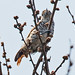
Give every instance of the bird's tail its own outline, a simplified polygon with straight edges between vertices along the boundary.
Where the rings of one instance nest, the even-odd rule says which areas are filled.
[[[25,51],[25,48],[21,48],[17,53],[14,60],[15,60],[15,63],[17,60],[17,65],[19,66],[23,57],[25,56],[27,58],[28,57],[28,53],[26,49]]]

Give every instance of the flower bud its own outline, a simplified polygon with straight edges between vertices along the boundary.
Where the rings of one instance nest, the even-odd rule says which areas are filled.
[[[68,56],[64,56],[62,57],[64,60],[68,60]]]
[[[1,46],[4,46],[4,42],[1,42]]]
[[[69,8],[68,4],[66,7],[67,8]]]
[[[53,4],[55,3],[54,0],[49,1]]]
[[[31,9],[31,5],[29,5],[25,6],[29,9]]]
[[[51,38],[49,37],[46,38],[46,43],[50,42],[51,40]]]
[[[6,66],[11,69],[12,68],[11,65]]]
[[[71,45],[70,48],[71,50],[73,47],[73,45]]]
[[[58,11],[61,9],[57,8],[55,9]]]
[[[39,14],[39,10],[36,10],[35,13],[37,16]]]
[[[6,59],[7,62],[11,62],[10,61],[9,57],[8,59]]]
[[[23,28],[26,24],[26,23],[25,21],[24,24],[22,26]]]
[[[17,26],[18,25],[14,24],[14,28],[17,28]]]
[[[18,16],[14,16],[14,18],[16,21],[19,17]]]
[[[3,62],[3,66],[6,66],[5,62],[4,64]]]

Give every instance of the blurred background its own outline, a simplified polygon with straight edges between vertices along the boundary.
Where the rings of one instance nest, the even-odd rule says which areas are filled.
[[[7,57],[9,57],[11,62],[9,64],[13,65],[12,66],[12,69],[10,71],[10,75],[31,75],[33,71],[33,67],[31,61],[30,63],[29,58],[23,58],[23,59],[19,67],[17,66],[15,60],[14,62],[14,58],[17,52],[23,44],[22,40],[21,42],[21,37],[19,33],[19,31],[14,28],[14,24],[16,23],[14,19],[12,18],[17,15],[18,17],[19,15],[19,22],[23,24],[25,22],[27,22],[27,26],[23,28],[25,29],[24,30],[23,32],[24,38],[26,38],[32,27],[30,26],[33,25],[34,25],[32,14],[32,11],[25,6],[29,4],[28,0],[0,0],[0,42],[2,42],[2,40],[5,44],[5,48],[7,53]],[[51,60],[49,64],[49,67],[50,71],[55,70],[59,65],[62,61],[62,56],[67,55],[69,52],[70,43],[71,45],[72,43],[75,47],[75,26],[73,23],[72,25],[72,19],[66,8],[66,5],[69,5],[71,11],[74,16],[75,16],[75,0],[62,0],[60,1],[59,1],[57,6],[60,10],[61,11],[56,11],[54,18],[55,26],[54,32],[54,36],[49,44],[50,47],[51,45],[51,49],[48,53],[48,57],[52,56],[51,57]],[[47,8],[47,9],[52,11],[53,7],[53,6],[50,2],[50,0],[35,0],[36,9],[39,10],[40,10],[40,12],[39,17],[41,14],[41,12]],[[56,74],[57,75],[66,75],[68,67],[68,59],[58,71]],[[72,51],[72,53],[71,58],[73,63],[74,63],[71,69],[70,75],[74,75],[75,73],[75,48]],[[37,62],[37,58],[39,58],[40,53],[36,53],[32,55],[32,57],[35,63]],[[2,63],[5,62],[3,58],[2,57],[2,47],[0,47],[0,60]],[[6,67],[2,66],[2,69],[3,75],[7,75],[7,72]],[[38,70],[37,70],[40,74],[41,69],[41,65],[40,65]],[[69,39],[71,39],[71,43],[69,41]],[[43,75],[45,75],[44,73]]]

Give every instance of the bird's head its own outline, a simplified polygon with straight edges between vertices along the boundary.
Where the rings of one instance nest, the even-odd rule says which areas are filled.
[[[42,20],[46,20],[49,21],[50,20],[51,12],[47,9],[43,11],[42,14]]]

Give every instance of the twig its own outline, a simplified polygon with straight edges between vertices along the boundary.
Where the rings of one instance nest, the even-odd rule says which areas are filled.
[[[50,75],[48,63],[46,54],[47,54],[45,51],[46,48],[45,47],[47,46],[43,45],[43,50],[45,63],[46,75]]]
[[[39,65],[40,65],[41,59],[43,57],[43,53],[42,52],[39,58],[35,67],[33,71],[33,74],[31,75],[34,75]]]
[[[70,45],[70,50],[68,55],[69,63],[69,64],[68,68],[67,73],[66,75],[69,75],[71,68],[73,64],[71,60],[71,54],[73,47],[73,45]],[[70,42],[71,44],[71,41]]]
[[[22,32],[23,30],[24,25],[23,27],[20,23],[19,25],[17,18],[18,20],[18,16],[14,16],[14,20],[15,19],[17,24],[13,26],[16,28],[20,31],[20,34],[22,38],[22,40],[26,46],[28,50],[28,46],[24,39]],[[32,62],[33,67],[35,67],[35,65],[29,52],[30,61]],[[38,75],[37,71],[36,74]]]
[[[36,10],[34,0],[29,0],[31,7],[31,8],[33,14],[34,22],[37,32],[38,30],[38,35],[41,43],[42,45],[42,40],[41,40],[39,31],[37,27],[37,24],[36,19],[37,15],[35,14]]]
[[[35,12],[36,10],[35,4],[34,0],[33,1],[33,5]],[[36,21],[39,22],[38,16],[36,14]]]
[[[75,24],[75,21],[74,16],[71,12],[68,5],[67,7],[66,5],[66,9],[67,8],[69,13],[71,16],[73,20],[72,23]]]
[[[3,47],[3,56],[2,56],[5,60],[6,61],[3,65],[7,67],[7,69],[8,75],[10,75],[9,70],[10,68],[11,70],[11,65],[8,65],[8,61],[9,63],[10,61],[9,57],[7,60],[5,49],[4,44],[4,42],[1,42],[1,46]]]
[[[42,75],[44,67],[44,63],[45,65],[44,61],[42,65],[41,74],[39,75]]]
[[[1,60],[0,62],[0,75],[2,75],[2,71],[1,64]]]
[[[33,12],[34,22],[35,26],[37,31],[39,32],[38,28],[37,27],[36,18],[35,9],[35,5],[34,0],[29,0],[31,6],[32,14]],[[45,45],[43,45],[40,35],[40,33],[38,33],[39,38],[42,45],[42,49],[44,56],[45,60],[45,64],[47,68],[46,67],[46,71],[47,75],[49,74],[48,64],[46,55],[45,50]],[[33,75],[35,75],[35,72],[37,71],[33,72]],[[43,49],[43,47],[44,47],[44,48]]]
[[[51,26],[53,19],[56,8],[56,7],[58,0],[56,0],[54,6],[52,14],[50,21],[50,26],[48,27],[50,30]],[[44,57],[43,56],[43,54],[42,52],[39,58],[35,68],[33,72],[33,75],[34,75],[34,74],[36,71],[40,63],[40,58]],[[47,37],[49,35],[48,33]]]
[[[68,60],[68,56],[63,56],[63,61],[61,63],[52,74],[49,75],[54,75],[60,68],[60,66],[61,68],[64,63],[66,59],[67,60]]]
[[[54,3],[54,5],[51,17],[50,18],[50,25],[48,25],[48,30],[50,30],[53,19],[55,12],[58,0],[56,0]],[[49,36],[49,33],[46,35]]]
[[[29,52],[30,60],[32,63],[35,68],[35,65],[30,54]]]

